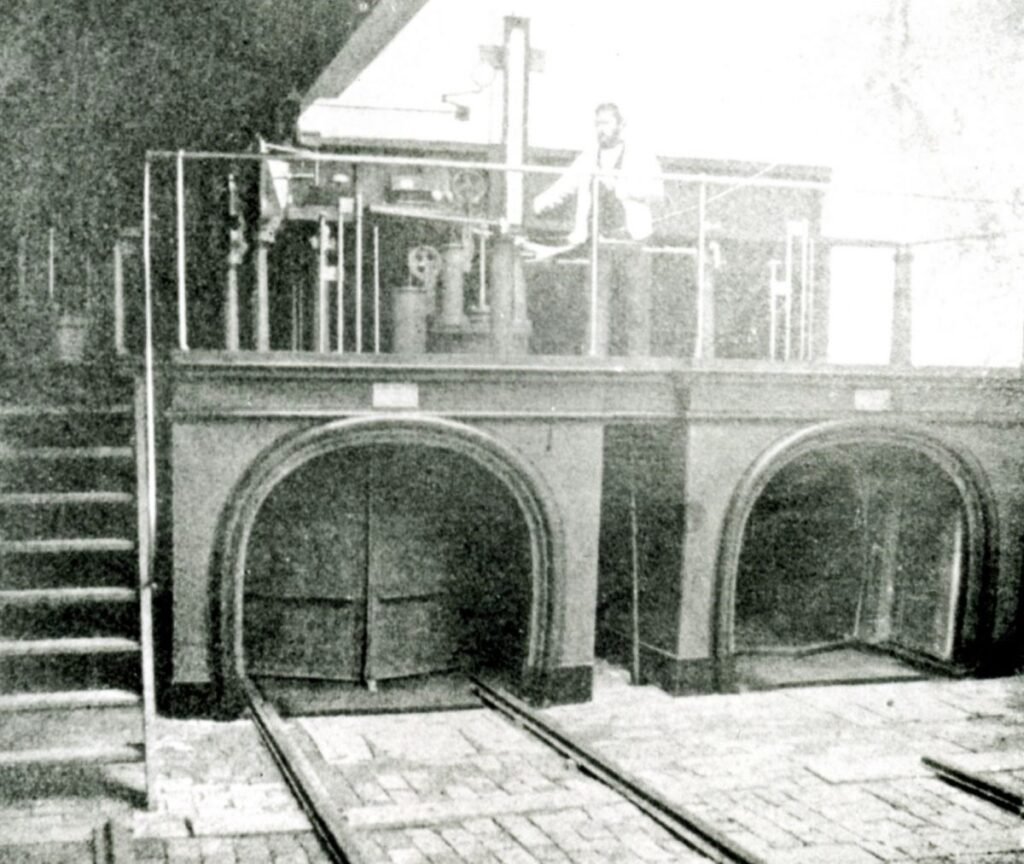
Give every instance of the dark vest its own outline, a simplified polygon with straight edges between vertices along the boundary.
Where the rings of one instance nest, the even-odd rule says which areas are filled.
[[[620,239],[627,238],[625,212],[623,205],[612,188],[608,188],[605,183],[614,183],[614,180],[608,180],[601,178],[598,182],[598,213],[599,237]],[[625,149],[624,144],[612,169],[621,171]],[[600,167],[600,156],[597,163]]]

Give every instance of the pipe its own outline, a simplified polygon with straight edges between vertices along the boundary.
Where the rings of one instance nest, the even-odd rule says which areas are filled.
[[[380,354],[380,294],[381,290],[380,277],[380,238],[379,227],[375,224],[373,228],[373,244],[374,256],[373,281],[374,353]]]
[[[188,351],[187,305],[186,275],[185,238],[184,165],[185,153],[180,149],[176,155],[176,219],[177,241],[177,278],[178,284],[179,350]]]
[[[598,262],[599,224],[599,182],[598,175],[594,174],[591,178],[591,227],[590,272],[590,342],[588,352],[590,356],[598,356],[598,338],[597,327],[599,284]]]
[[[344,251],[344,219],[342,199],[339,196],[337,210],[337,252],[336,256],[337,266],[336,270],[337,326],[337,353],[344,353],[344,335],[345,331],[344,312],[344,291],[345,275],[344,270],[345,266]]]
[[[363,197],[361,191],[357,191],[355,197],[355,340],[355,353],[362,353],[363,349],[362,316],[363,296],[363,236],[364,226]]]

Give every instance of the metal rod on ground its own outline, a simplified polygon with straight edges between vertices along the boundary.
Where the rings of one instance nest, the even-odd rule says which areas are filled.
[[[631,684],[640,685],[640,654],[639,575],[638,521],[636,495],[635,458],[632,441],[630,441],[629,458],[629,484],[630,537],[631,567]]]
[[[184,182],[184,151],[179,150],[177,155],[176,168],[176,220],[177,242],[177,273],[179,333],[179,350],[188,351],[186,271]]]

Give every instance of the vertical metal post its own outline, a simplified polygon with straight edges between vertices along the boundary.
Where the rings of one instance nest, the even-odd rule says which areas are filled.
[[[325,217],[321,214],[319,218],[318,253],[318,273],[314,323],[315,351],[322,353],[327,352],[329,348],[329,334],[330,324],[328,315],[329,297],[327,288],[328,278],[328,263],[327,259],[330,242],[330,230]]]
[[[228,269],[225,287],[224,309],[225,347],[227,351],[238,351],[240,346],[238,266],[244,253],[240,251],[244,242],[240,225],[240,204],[238,200],[236,178],[232,172],[228,177],[229,199],[229,216],[232,221],[230,232],[231,248],[228,255]]]
[[[375,224],[373,228],[373,249],[374,253],[373,274],[373,304],[374,332],[373,336],[374,344],[374,353],[380,353],[380,241],[379,226]]]
[[[364,221],[362,192],[357,190],[355,196],[355,334],[355,347],[356,353],[362,353],[363,349],[362,316],[363,300],[363,241]]]
[[[800,359],[805,361],[809,359],[810,353],[810,344],[809,337],[810,321],[809,312],[812,287],[810,283],[810,237],[809,226],[806,220],[800,220],[800,237],[801,245],[800,268],[801,290],[800,304],[801,324]]]
[[[184,173],[184,151],[179,149],[176,160],[176,206],[178,317],[179,350],[188,352],[187,298],[186,281],[185,216]]]
[[[807,277],[808,281],[806,327],[806,354],[805,359],[813,361],[819,359],[815,354],[814,348],[815,330],[815,285],[816,281],[815,258],[816,245],[809,235],[807,250]]]
[[[258,240],[256,259],[256,303],[255,326],[255,347],[257,351],[265,352],[270,350],[269,276],[268,271],[269,243],[261,237]]]
[[[631,683],[638,686],[641,682],[640,594],[639,530],[636,494],[636,473],[634,447],[634,440],[629,440],[629,478],[630,484],[629,499],[631,574]]]
[[[48,231],[48,298],[51,305],[55,302],[56,287],[55,280],[56,273],[55,268],[56,264],[55,235],[55,229],[51,226]]]
[[[894,255],[894,283],[893,312],[890,353],[890,364],[895,365],[910,366],[912,357],[912,266],[913,256],[909,246],[904,245],[896,248]]]
[[[27,256],[26,239],[24,235],[20,235],[18,239],[17,261],[18,299],[20,305],[25,305],[28,301],[27,276]]]
[[[709,345],[713,345],[713,333],[707,333],[707,327],[709,318],[708,307],[711,302],[707,286],[706,271],[706,220],[707,188],[705,183],[701,183],[698,188],[698,231],[696,265],[696,328],[694,350],[694,360],[702,360],[713,355],[713,351],[709,351]]]
[[[529,22],[527,18],[505,17],[504,48],[504,102],[505,108],[503,122],[504,159],[507,165],[521,166],[526,156],[529,73]],[[505,177],[505,217],[511,227],[522,225],[523,217],[525,176],[519,171],[507,171]]]
[[[125,240],[119,238],[113,245],[113,276],[114,286],[113,309],[114,348],[116,354],[121,355],[126,354],[125,333],[124,273]]]
[[[598,356],[598,319],[599,281],[598,263],[599,229],[599,176],[595,173],[591,178],[591,214],[590,283],[590,342],[588,352],[590,356]]]
[[[478,306],[480,310],[488,310],[487,259],[487,236],[481,233],[480,238],[479,265],[480,269],[479,278]]]
[[[794,268],[793,263],[793,236],[787,224],[784,274],[785,288],[783,295],[783,330],[784,359],[788,362],[792,356],[791,346],[792,326],[792,293]]]
[[[344,239],[344,216],[342,199],[339,195],[337,210],[336,292],[337,343],[337,353],[344,353],[345,321],[345,307],[344,298],[345,276]]]
[[[147,157],[144,166],[143,201],[144,340],[144,372],[145,458],[139,462],[145,465],[145,520],[140,539],[140,624],[144,655],[147,640],[152,651],[151,593],[157,518],[154,368],[152,274],[151,269],[151,163]],[[142,664],[144,740],[146,748],[145,768],[147,791],[147,807],[155,810],[155,781],[152,762],[155,754],[152,745],[151,735],[156,712],[152,663],[147,663],[144,656]]]

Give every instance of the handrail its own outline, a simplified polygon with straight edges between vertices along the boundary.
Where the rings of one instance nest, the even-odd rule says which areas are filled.
[[[385,166],[401,166],[551,175],[597,176],[602,178],[637,177],[636,173],[617,170],[574,169],[570,166],[557,166],[536,164],[444,159],[427,157],[386,156],[355,153],[321,153],[314,151],[261,153],[245,152],[230,153],[214,151],[176,151],[150,150],[147,155],[152,158],[197,160],[262,162],[267,161],[344,163]],[[834,188],[835,184],[824,181],[761,177],[753,179],[749,176],[682,172],[658,172],[657,177],[667,181],[689,183],[706,183],[714,185],[774,187],[825,191]],[[869,194],[897,194],[890,190],[886,193],[873,191]]]
[[[321,217],[320,256],[321,278],[314,318],[317,350],[326,351],[334,329],[338,352],[380,351],[381,325],[381,238],[377,226],[364,224],[364,215],[386,213],[390,205],[380,203],[385,190],[372,180],[367,188],[362,183],[338,193],[337,234],[346,234],[343,225],[350,218],[354,232],[354,284],[343,284],[344,248],[352,239],[339,240],[335,265],[328,262],[328,249],[334,248],[333,217]],[[591,184],[590,238],[598,237],[598,195],[593,193],[601,181],[640,176],[632,172],[575,166],[526,164],[522,163],[351,152],[321,152],[295,149],[270,152],[238,152],[150,150],[147,154],[147,177],[154,160],[174,160],[174,226],[176,233],[178,348],[186,352],[189,346],[185,248],[185,163],[203,160],[260,165],[267,163],[314,164],[300,174],[287,172],[291,182],[310,180],[319,174],[328,175],[319,165],[342,165],[351,167],[467,170],[480,172],[557,177],[568,175],[584,178]],[[703,172],[666,171],[648,175],[689,189],[684,199],[668,197],[671,212],[655,212],[655,223],[669,223],[669,231],[688,238],[695,230],[697,242],[689,250],[696,269],[695,324],[691,355],[696,362],[713,360],[716,350],[715,325],[717,250],[712,249],[721,235],[713,222],[712,204],[738,190],[786,189],[820,194],[839,188],[834,182],[764,176],[774,165],[749,176]],[[841,238],[807,233],[797,256],[790,247],[793,241],[788,229],[776,239],[785,244],[786,280],[798,296],[782,289],[782,280],[764,280],[771,312],[769,356],[775,357],[774,340],[780,335],[783,348],[780,359],[790,360],[791,340],[799,359],[809,359],[823,350],[816,332],[821,330],[815,295],[817,248],[856,247],[901,249],[949,241],[945,237],[935,240]],[[511,223],[507,213],[474,217],[450,204],[439,207],[404,207],[393,207],[392,215],[425,218],[426,214],[480,236],[477,310],[488,312],[488,282],[503,272],[500,262],[512,260],[509,280],[517,287],[523,278],[512,271],[518,266],[519,254],[504,247],[521,243],[538,251],[521,236],[527,234],[518,221]],[[256,282],[253,339],[256,350],[270,350],[268,318],[270,301],[266,288],[269,247],[282,214],[285,218],[307,218],[321,207],[320,203],[278,202],[281,207],[310,207],[272,216],[263,228],[269,227],[266,240],[262,232],[256,254]],[[589,310],[589,327],[583,344],[570,349],[594,356],[603,353],[603,336],[597,319],[605,316],[605,271],[599,269],[605,249],[603,243],[589,242],[585,259],[590,265],[589,294],[586,305]],[[510,328],[516,332],[514,345],[525,344],[530,325],[524,319],[525,289],[518,287],[504,299],[511,298],[509,310],[492,311],[493,346],[499,345],[498,334]],[[486,323],[486,316],[474,318],[465,331],[439,338],[473,346],[471,329]],[[302,310],[293,304],[293,348],[307,341],[294,333],[309,333],[301,318]],[[858,190],[864,195],[900,197],[941,197],[887,190]],[[152,225],[146,230],[146,267],[152,269]],[[780,333],[776,334],[775,297],[784,307]],[[372,278],[372,298],[364,298],[364,275]],[[526,224],[533,229],[546,230],[556,224],[544,221]],[[332,305],[337,314],[336,326],[327,320]],[[330,298],[328,285],[336,281],[336,301]],[[234,321],[239,310],[229,307],[225,314]],[[541,245],[537,263],[550,257]],[[237,279],[237,271],[230,269],[227,281]],[[788,216],[779,204],[780,224]],[[964,235],[987,240],[997,235]],[[504,321],[510,310],[515,310],[515,320]],[[146,204],[148,218],[152,199],[149,191]],[[364,248],[364,238],[372,241],[369,253]],[[364,320],[364,312],[372,311],[373,321]],[[151,273],[147,273],[149,291],[153,290]],[[365,253],[374,255],[372,262],[363,261]],[[403,314],[426,315],[421,309]],[[229,340],[228,351],[239,348]],[[551,254],[567,251],[553,247]],[[490,287],[504,290],[497,281]],[[488,238],[494,242],[490,250],[486,242]],[[788,209],[804,207],[798,202]],[[348,208],[343,216],[342,200]],[[816,224],[820,213],[812,217]]]

